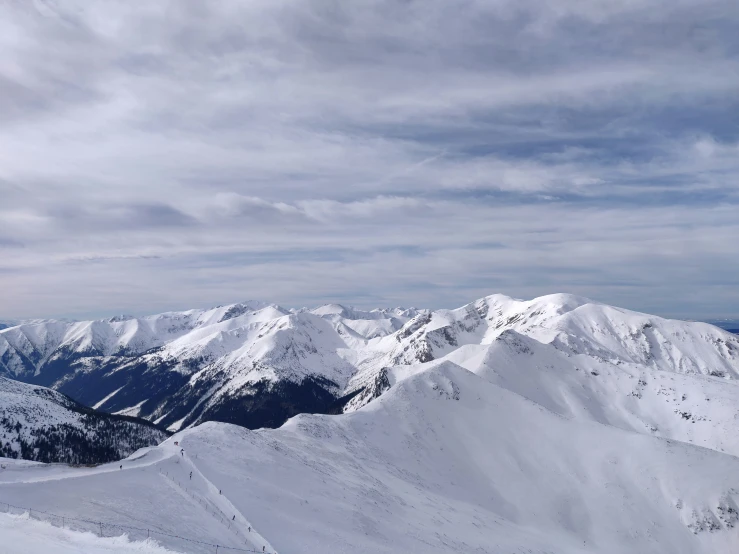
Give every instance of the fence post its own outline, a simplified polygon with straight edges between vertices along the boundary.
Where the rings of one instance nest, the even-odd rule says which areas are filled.
[[[62,517],[62,527],[65,528],[65,519],[66,518]]]
[[[147,529],[147,538],[150,538],[150,531],[151,530]]]
[[[103,535],[102,522],[99,523],[100,529],[100,536],[103,537]]]

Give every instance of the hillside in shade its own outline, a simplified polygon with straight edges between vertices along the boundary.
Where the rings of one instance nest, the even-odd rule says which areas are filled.
[[[93,464],[109,462],[123,458],[140,448],[155,445],[167,438],[167,433],[146,421],[130,417],[110,415],[90,409],[55,391],[43,387],[30,385],[0,377],[0,456],[43,462],[62,462],[72,464]]]

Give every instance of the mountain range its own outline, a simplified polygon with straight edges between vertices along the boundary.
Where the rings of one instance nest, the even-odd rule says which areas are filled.
[[[85,409],[140,416],[176,431],[172,437],[150,435],[149,444],[119,463],[83,469],[9,462],[0,475],[0,499],[8,504],[29,505],[69,518],[107,522],[112,533],[122,525],[161,533],[156,540],[179,552],[213,552],[213,545],[270,552],[443,553],[698,553],[731,552],[739,542],[739,436],[739,337],[709,324],[665,319],[566,294],[555,294],[525,301],[494,294],[453,310],[396,309],[364,311],[337,305],[298,310],[254,302],[140,318],[122,317],[86,322],[34,321],[0,330],[0,372],[20,382],[0,379],[9,413],[29,429],[62,421]],[[17,389],[24,401],[7,401]]]
[[[510,331],[503,333],[487,362],[504,357],[499,370],[485,362],[476,373],[448,360],[415,365],[406,375],[387,375],[393,385],[377,399],[352,412],[335,415],[298,415],[278,429],[251,430],[213,421],[180,431],[158,446],[142,449],[120,463],[78,469],[61,466],[11,466],[0,474],[0,498],[11,505],[30,506],[64,517],[100,523],[99,535],[128,533],[131,538],[145,539],[150,535],[173,552],[205,553],[239,548],[272,553],[451,554],[460,552],[550,554],[708,554],[733,552],[739,538],[739,458],[721,449],[735,449],[736,384],[716,377],[694,376],[694,383],[656,374],[646,381],[597,372],[603,363],[580,355],[555,357],[549,366],[532,340]],[[597,395],[612,384],[623,385],[606,397]],[[646,423],[664,426],[655,430],[642,425],[634,411]],[[693,413],[687,417],[668,408],[685,412],[688,404]],[[727,424],[718,432],[711,431],[717,423]],[[724,409],[733,416],[719,421]],[[519,361],[518,378],[510,373]]]
[[[314,309],[288,310],[273,304],[246,302],[211,309],[166,313],[140,318],[120,316],[104,320],[76,322],[46,320],[30,322],[0,330],[0,375],[29,383],[50,387],[88,406],[108,412],[141,417],[175,431],[209,420],[231,422],[251,428],[277,427],[298,413],[336,413],[353,411],[371,401],[406,376],[432,364],[448,361],[472,371],[490,371],[504,376],[502,362],[519,350],[532,353],[533,366],[554,366],[571,380],[566,369],[576,365],[577,375],[590,378],[572,383],[573,391],[584,385],[608,397],[616,387],[620,394],[644,394],[642,382],[668,378],[677,383],[700,382],[702,387],[722,389],[717,383],[734,382],[739,375],[739,337],[708,324],[667,319],[617,308],[572,295],[556,294],[525,301],[498,295],[487,296],[455,310],[383,309],[364,311],[333,304]],[[521,374],[515,361],[504,381],[517,388]],[[550,400],[555,404],[575,410],[570,398]],[[559,379],[551,370],[536,378]]]

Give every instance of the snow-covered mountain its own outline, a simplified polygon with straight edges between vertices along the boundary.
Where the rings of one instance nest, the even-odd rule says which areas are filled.
[[[378,310],[366,312],[335,305],[293,311],[266,304],[246,303],[216,309],[82,323],[34,322],[0,331],[3,371],[17,378],[47,382],[105,409],[144,415],[182,430],[159,446],[143,449],[119,464],[82,469],[40,465],[9,467],[0,473],[0,503],[28,505],[60,515],[160,531],[162,545],[183,552],[211,552],[213,548],[176,537],[189,537],[206,543],[274,552],[431,553],[662,553],[695,554],[733,551],[739,542],[739,437],[735,431],[739,410],[739,338],[709,324],[671,320],[624,310],[570,295],[551,295],[524,302],[495,294],[454,310]],[[251,430],[207,419],[275,426],[301,410],[335,415],[298,415],[277,429]]]
[[[140,416],[177,430],[209,419],[236,423],[252,428],[278,426],[296,413],[335,413],[354,410],[382,394],[398,380],[431,364],[449,359],[476,373],[495,366],[500,343],[520,341],[536,352],[537,368],[552,364],[558,367],[588,366],[591,378],[596,373],[611,376],[597,402],[610,403],[610,394],[650,394],[648,386],[626,386],[633,379],[653,384],[668,378],[687,383],[689,389],[734,390],[721,384],[734,383],[739,374],[739,337],[708,324],[671,320],[620,309],[572,295],[556,294],[525,301],[494,294],[452,311],[404,309],[363,311],[333,304],[314,309],[290,310],[260,302],[248,302],[206,310],[167,313],[143,318],[118,317],[100,321],[78,322],[39,321],[0,330],[0,373],[24,381],[46,385],[103,410]],[[635,427],[634,418],[642,420],[645,429],[670,427],[659,418],[654,422],[632,405],[628,424],[622,420],[620,426]]]
[[[102,463],[123,458],[142,447],[156,445],[166,439],[168,435],[147,421],[129,417],[111,415],[90,409],[51,389],[27,384],[0,377],[0,456],[46,462],[62,462],[78,464]]]
[[[619,408],[600,418],[578,415],[589,393],[584,392],[568,414],[552,386],[542,383],[539,401],[528,399],[525,384],[532,371],[547,372],[547,368],[524,367],[518,392],[500,385],[509,370],[474,373],[448,360],[427,365],[396,382],[384,395],[355,412],[338,415],[299,415],[278,429],[249,430],[215,421],[179,432],[158,447],[143,450],[118,465],[86,469],[34,466],[0,472],[0,501],[79,518],[150,529],[210,543],[269,552],[382,554],[479,552],[485,554],[669,553],[692,554],[733,552],[739,541],[739,457],[619,427]],[[538,356],[525,351],[533,344],[512,330],[495,344],[501,356]],[[166,546],[182,552],[214,552],[213,548],[165,536],[155,538]],[[560,392],[565,400],[576,387],[573,381]]]
[[[338,398],[356,369],[351,359],[352,346],[359,346],[396,331],[418,312],[401,309],[364,312],[333,305],[314,310],[288,311],[278,306],[255,302],[248,302],[213,309],[168,313],[142,318],[120,316],[106,320],[82,322],[39,321],[20,325],[0,331],[0,373],[12,378],[53,387],[90,406],[113,412],[142,416],[176,428],[205,419],[223,419],[253,426],[277,426],[296,413],[307,411],[324,412]]]
[[[138,541],[130,541],[122,537],[100,537],[90,532],[82,532],[56,527],[45,521],[39,521],[32,518],[29,514],[15,515],[0,514],[0,535],[5,545],[12,545],[15,552],[21,552],[25,554],[129,554],[175,554],[172,550],[166,549],[155,544],[150,540]]]

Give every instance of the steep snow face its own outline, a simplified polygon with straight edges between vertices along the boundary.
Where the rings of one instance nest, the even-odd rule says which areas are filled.
[[[670,320],[612,307],[572,295],[555,294],[528,301],[519,301],[500,295],[489,296],[457,310],[439,311],[421,315],[410,322],[395,335],[399,343],[395,350],[394,364],[424,362],[440,358],[463,344],[490,344],[502,331],[515,330],[571,354],[582,354],[616,363],[634,363],[660,370],[680,373],[710,375],[735,379],[739,374],[739,340],[733,335],[716,327],[704,323]]]
[[[141,354],[192,333],[192,341],[197,341],[203,328],[219,327],[227,328],[253,321],[267,321],[289,313],[277,306],[256,302],[248,302],[206,310],[194,310],[183,312],[171,312],[140,318],[117,316],[106,320],[82,322],[40,321],[27,323],[1,330],[0,339],[0,368],[14,378],[26,378],[29,373],[37,376],[55,360],[85,356],[104,356]]]
[[[739,375],[739,342],[736,337],[709,324],[666,320],[655,316],[630,312],[607,306],[586,305],[564,315],[551,327],[558,333],[551,343],[561,350],[573,353],[583,353],[617,363],[622,361],[634,363],[660,370],[688,374],[710,375],[734,379]]]
[[[30,430],[49,423],[72,423],[78,420],[78,414],[72,411],[76,403],[62,394],[47,388],[34,386],[0,377],[0,408],[3,412],[3,418],[11,414],[24,422],[24,427],[31,428],[26,430],[30,437]]]
[[[490,554],[521,552],[556,554],[590,553],[621,554],[625,552],[695,554],[732,551],[739,540],[739,499],[736,488],[739,458],[723,453],[557,413],[452,362],[436,362],[394,384],[383,396],[356,412],[336,416],[300,415],[279,429],[251,430],[213,422],[180,432],[156,448],[146,450],[124,461],[124,471],[107,465],[92,469],[28,467],[0,475],[0,498],[10,503],[31,502],[40,509],[124,524],[134,521],[209,540],[224,513],[236,531],[222,529],[221,536],[243,532],[240,544],[276,552],[429,553],[479,552]],[[526,353],[527,341],[510,334],[507,347]]]
[[[165,433],[145,421],[120,418],[88,409],[56,391],[15,381],[0,377],[0,456],[49,462],[54,461],[74,463],[98,463],[123,458],[140,447],[157,444],[167,437]]]
[[[528,301],[516,300],[503,295],[488,296],[458,309],[421,312],[403,326],[399,331],[380,340],[364,351],[357,361],[357,371],[347,387],[347,393],[374,386],[382,368],[412,365],[443,359],[460,349],[463,353],[468,346],[492,344],[503,333],[512,330],[550,345],[568,355],[584,355],[614,364],[634,364],[651,369],[691,375],[708,375],[734,380],[739,374],[739,341],[736,336],[708,324],[670,320],[615,308],[573,295],[553,294]],[[355,407],[371,395],[360,392],[356,399],[349,403],[349,408]]]
[[[309,312],[332,323],[338,332],[350,346],[359,347],[366,341],[387,336],[397,331],[406,323],[418,314],[419,310],[412,308],[377,309],[369,311],[364,311],[336,304],[330,304],[311,310]]]
[[[583,354],[569,354],[513,330],[506,330],[489,345],[468,345],[459,348],[441,359],[421,364],[396,366],[384,371],[385,386],[369,399],[360,394],[349,402],[348,409],[355,409],[406,379],[435,367],[451,363],[461,366],[495,384],[564,417],[590,421],[634,432],[687,442],[739,456],[739,438],[735,432],[736,420],[739,416],[739,383],[716,377],[657,371],[639,364],[621,362],[615,364]]]
[[[336,356],[336,352],[347,346],[330,324],[321,318],[308,313],[286,315],[264,321],[252,320],[241,321],[238,327],[219,325],[211,326],[172,342],[162,349],[163,355],[180,359],[200,358],[205,361],[216,361],[219,371],[235,376],[240,373],[249,382],[267,379],[285,378],[289,380],[299,381],[308,376],[318,374],[342,387],[352,372],[352,368]],[[211,366],[206,366],[203,371],[208,371]]]
[[[56,388],[88,405],[108,411],[141,416],[176,429],[214,418],[253,427],[262,425],[277,426],[296,413],[354,410],[388,389],[389,368],[418,365],[465,354],[470,348],[493,345],[504,332],[513,331],[559,351],[564,357],[583,356],[606,364],[692,376],[711,376],[733,381],[739,374],[739,337],[707,324],[669,320],[616,308],[571,295],[556,294],[525,301],[494,294],[454,310],[389,309],[364,311],[336,304],[294,311],[263,303],[250,302],[211,309],[168,313],[142,318],[118,317],[96,322],[37,322],[0,330],[0,374]]]

